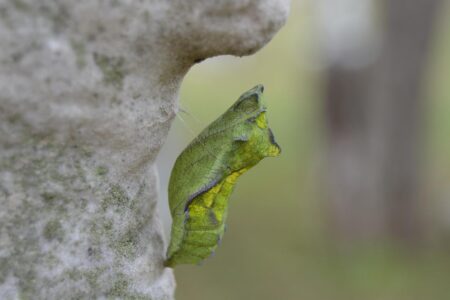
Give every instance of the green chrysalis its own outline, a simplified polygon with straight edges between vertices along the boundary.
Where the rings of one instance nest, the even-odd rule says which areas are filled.
[[[169,183],[169,205],[173,220],[170,243],[167,253],[166,266],[172,267],[178,264],[196,264],[208,257],[214,252],[224,233],[228,202],[237,178],[264,158],[271,156],[278,156],[281,150],[275,140],[266,120],[266,108],[262,101],[263,86],[259,85],[245,93],[222,115],[202,131],[187,147],[178,157],[173,168]]]

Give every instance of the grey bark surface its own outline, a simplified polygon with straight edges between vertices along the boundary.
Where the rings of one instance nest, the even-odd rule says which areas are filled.
[[[342,241],[367,240],[393,238],[400,241],[416,243],[421,240],[423,228],[420,212],[421,137],[423,122],[424,102],[422,98],[423,84],[429,50],[431,46],[433,29],[441,0],[406,0],[404,1],[383,1],[384,25],[380,47],[364,48],[359,51],[372,52],[374,48],[379,50],[373,61],[361,66],[349,68],[337,63],[330,65],[327,71],[325,103],[325,116],[327,124],[328,142],[328,159],[330,170],[328,178],[330,213],[333,227]]]
[[[164,141],[177,110],[177,95],[183,77],[192,65],[206,58],[221,54],[242,55],[252,54],[266,44],[286,21],[288,9],[287,1],[265,0],[194,1],[172,0],[133,1],[119,0],[60,1],[42,0],[0,0],[0,295],[0,299],[102,299],[106,298],[147,299],[172,299],[175,286],[172,270],[163,267],[166,246],[156,208],[158,176],[154,164],[155,158]]]

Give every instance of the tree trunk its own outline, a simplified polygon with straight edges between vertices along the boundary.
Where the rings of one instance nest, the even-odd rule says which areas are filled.
[[[330,211],[335,229],[344,240],[368,240],[388,237],[403,241],[414,242],[420,241],[422,234],[422,222],[420,214],[421,134],[423,111],[422,91],[433,28],[440,0],[383,1],[385,14],[381,48],[377,60],[363,67],[350,69],[341,64],[331,63],[327,71],[325,103],[325,114],[327,122],[329,174],[329,195]]]

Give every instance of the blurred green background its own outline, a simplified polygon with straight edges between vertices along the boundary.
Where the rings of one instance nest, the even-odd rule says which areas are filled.
[[[280,157],[266,159],[240,178],[230,201],[228,229],[214,257],[207,260],[200,266],[176,266],[177,300],[224,299],[360,299],[371,300],[450,299],[450,154],[450,5],[443,6],[435,27],[425,79],[423,108],[425,116],[422,177],[425,189],[423,200],[427,235],[421,243],[404,245],[393,239],[375,239],[359,243],[352,242],[352,247],[346,248],[345,243],[337,243],[328,221],[325,175],[327,171],[325,122],[323,113],[324,77],[326,70],[320,62],[314,5],[302,1],[293,3],[287,24],[266,47],[250,57],[221,57],[207,60],[195,66],[188,74],[181,89],[179,118],[174,122],[167,142],[158,158],[162,191],[160,207],[168,240],[170,225],[166,191],[170,170],[178,154],[201,130],[229,107],[242,92],[260,83],[264,84],[270,125],[283,151]]]

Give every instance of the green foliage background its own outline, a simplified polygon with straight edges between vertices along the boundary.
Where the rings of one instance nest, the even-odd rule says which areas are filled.
[[[169,170],[178,154],[196,134],[230,106],[242,92],[259,83],[264,84],[270,125],[283,151],[280,157],[267,159],[241,177],[231,198],[227,232],[214,258],[209,259],[201,266],[179,266],[175,269],[178,300],[279,299],[343,299],[387,300],[436,299],[450,299],[450,247],[444,236],[450,237],[450,221],[442,228],[442,220],[450,219],[450,84],[450,9],[446,10],[438,29],[428,76],[424,107],[426,111],[426,175],[429,197],[426,207],[431,230],[430,246],[425,249],[404,249],[390,243],[364,245],[345,254],[337,250],[328,232],[322,194],[323,175],[327,168],[323,160],[325,148],[321,110],[321,69],[314,44],[316,40],[312,7],[293,5],[291,15],[287,24],[269,45],[255,55],[243,58],[225,57],[206,60],[192,69],[185,79],[180,97],[180,107],[189,113],[179,113],[184,122],[177,120],[173,127],[167,144],[161,153],[164,169]],[[168,174],[163,172],[162,189]],[[440,214],[447,206],[447,216]]]

